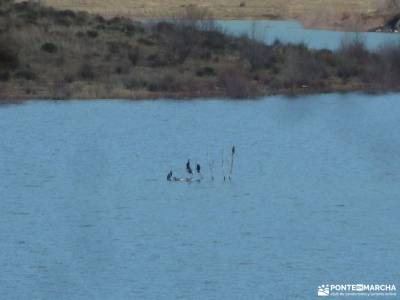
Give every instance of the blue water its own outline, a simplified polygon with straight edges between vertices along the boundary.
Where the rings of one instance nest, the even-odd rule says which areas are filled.
[[[219,21],[217,24],[221,26],[228,33],[238,36],[254,32],[257,39],[264,41],[268,43],[273,43],[277,38],[283,42],[296,43],[303,43],[312,48],[320,49],[323,48],[334,50],[339,47],[343,39],[350,39],[358,35],[365,41],[367,47],[372,50],[377,49],[383,45],[387,44],[400,43],[400,34],[377,32],[368,32],[360,33],[323,30],[309,29],[305,30],[301,24],[295,21],[277,21],[259,20],[255,21],[241,20],[234,20],[232,21]]]
[[[371,283],[399,284],[400,212],[400,109],[399,94],[374,96],[332,94],[296,98],[272,97],[257,101],[108,101],[28,102],[21,105],[0,106],[0,287],[2,299],[301,299],[316,299],[317,286],[322,284]],[[188,158],[203,165],[204,182],[190,184],[168,183],[165,178],[170,169],[182,176]],[[221,151],[224,151],[225,169],[232,143],[237,147],[232,181],[222,182]],[[214,182],[210,181],[210,170],[207,164],[215,161]]]

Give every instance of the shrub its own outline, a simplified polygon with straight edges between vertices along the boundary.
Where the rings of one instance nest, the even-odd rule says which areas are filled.
[[[47,42],[47,43],[42,44],[41,49],[42,51],[53,54],[54,52],[55,54],[58,50],[58,48],[55,44]]]
[[[211,51],[203,47],[198,49],[198,53],[197,54],[199,59],[203,60],[208,61],[212,58],[212,53]]]
[[[120,49],[120,44],[117,42],[109,42],[107,43],[109,52],[114,55],[119,53]]]
[[[336,75],[339,77],[343,79],[348,79],[352,77],[356,77],[362,73],[362,66],[353,60],[344,57],[340,57],[338,61],[336,69]]]
[[[110,54],[113,55],[117,55],[121,54],[121,52],[131,49],[131,47],[128,43],[115,41],[109,41],[111,42],[107,42],[108,49]]]
[[[51,20],[56,24],[63,26],[69,27],[73,24],[76,17],[76,13],[70,10],[63,10],[59,11],[52,8],[46,7],[40,7],[40,13],[41,17],[47,19]]]
[[[15,77],[18,78],[29,80],[35,80],[37,77],[35,73],[29,70],[21,70],[15,73]]]
[[[371,63],[372,67],[370,66],[369,70],[372,76],[371,81],[379,82],[384,85],[392,87],[400,86],[400,45],[398,44],[384,45],[377,53],[378,63],[372,64]]]
[[[224,89],[226,96],[235,99],[248,98],[252,95],[252,91],[251,86],[249,80],[245,75],[243,71],[241,71],[236,68],[227,68],[219,75],[218,80],[218,85]]]
[[[142,80],[137,79],[134,77],[130,77],[132,78],[129,78],[124,81],[124,85],[126,88],[131,90],[139,88],[143,88],[147,86],[147,82],[146,82]]]
[[[98,23],[102,24],[106,23],[106,19],[103,17],[99,15],[96,15],[95,17],[95,21]]]
[[[331,50],[325,49],[323,49],[316,52],[317,57],[322,60],[328,65],[333,67],[335,66],[337,62],[336,58],[334,54]]]
[[[193,5],[189,5],[174,21],[169,33],[168,37],[165,42],[169,55],[175,64],[182,64],[193,52],[193,50],[201,48],[211,50],[224,49],[226,45],[224,36],[217,31],[217,27],[210,12],[206,9],[203,9]],[[164,28],[168,28],[166,25]]]
[[[75,22],[76,25],[81,26],[85,25],[88,22],[89,18],[89,14],[86,12],[81,11],[76,13]]]
[[[72,94],[72,92],[68,85],[66,81],[62,79],[56,79],[58,80],[54,80],[51,90],[52,90],[52,98],[55,100],[61,100],[70,98]]]
[[[96,29],[102,31],[100,30],[105,30],[106,28],[107,27],[103,24],[99,24],[95,26]]]
[[[273,54],[269,47],[259,42],[254,39],[245,38],[241,40],[240,47],[240,52],[242,58],[248,61],[252,70],[255,70],[269,66],[272,66],[272,60]]]
[[[155,44],[154,42],[148,39],[144,38],[139,38],[138,41],[138,43],[146,46],[154,46]]]
[[[87,80],[93,80],[95,77],[95,73],[94,73],[92,65],[91,65],[88,63],[83,63],[80,68],[78,73],[80,77],[81,78]]]
[[[116,16],[110,19],[107,19],[106,24],[107,25],[109,29],[113,30],[117,30],[117,31],[121,29],[123,22],[123,18],[118,16]]]
[[[202,38],[203,36],[202,47],[212,50],[219,51],[220,51],[225,49],[228,43],[226,36],[223,33],[215,31],[208,31],[203,33]]]
[[[93,38],[97,38],[99,34],[97,31],[93,30],[88,30],[86,33],[88,37]]]
[[[339,77],[345,79],[358,76],[364,72],[365,68],[363,68],[369,64],[369,52],[366,47],[364,39],[359,35],[357,34],[353,37],[346,37],[342,39],[341,44],[337,52],[337,68],[336,72]]]
[[[128,52],[128,58],[132,65],[134,66],[138,63],[140,56],[140,50],[137,46],[136,48],[132,49]]]
[[[257,27],[256,23],[253,22],[251,28],[249,35],[242,37],[238,42],[238,49],[243,59],[247,60],[250,66],[253,71],[258,69],[267,67],[268,68],[272,67],[276,61],[276,58],[274,54],[273,47],[265,45],[264,41],[265,32]]]
[[[119,65],[115,67],[115,73],[120,74],[125,74],[129,73],[129,66],[125,65]]]
[[[63,10],[59,11],[56,11],[55,13],[57,17],[62,18],[69,18],[74,19],[76,17],[76,13],[71,10]]]
[[[160,54],[150,54],[147,58],[148,66],[153,67],[161,67],[167,65],[167,60],[159,55]]]
[[[130,22],[132,21],[128,21],[128,23],[126,23],[122,30],[123,30],[124,33],[128,36],[132,36],[134,35],[136,31],[136,27],[135,25]]]
[[[27,3],[21,2],[23,3],[16,3],[14,6],[15,11],[17,12],[18,16],[19,17],[24,19],[24,22],[29,23],[35,24],[40,17],[40,11],[38,8],[38,6],[32,3],[26,2]]]
[[[57,17],[56,16],[55,23],[62,26],[68,27],[72,26],[73,22],[74,21],[69,18],[61,16]]]
[[[81,38],[85,37],[85,34],[81,31],[79,31],[75,33],[75,36],[79,38]]]
[[[8,81],[10,78],[10,73],[6,71],[2,71],[1,73],[0,71],[0,81]]]
[[[19,62],[18,55],[11,50],[6,47],[3,47],[3,45],[0,45],[0,67],[6,69],[14,69],[18,66]]]
[[[298,48],[289,46],[291,48],[286,49],[284,63],[282,67],[280,80],[284,87],[289,88],[294,88],[300,85],[315,85],[328,76],[327,66],[324,61],[316,58],[315,53],[307,51],[302,48]]]
[[[153,92],[172,92],[174,93],[182,91],[183,87],[183,82],[182,82],[178,80],[176,75],[174,74],[168,73],[166,74],[165,74],[160,78],[149,84],[148,89]]]
[[[211,67],[206,67],[199,69],[196,73],[196,75],[200,77],[207,76],[214,76],[215,74],[215,70]]]
[[[71,83],[75,81],[75,78],[73,74],[68,73],[66,74],[65,75],[63,80],[67,83]]]
[[[178,64],[183,64],[188,57],[192,54],[193,49],[195,49],[200,39],[199,32],[193,28],[189,27],[179,27],[169,35],[165,42],[166,50],[167,48],[168,55],[171,59],[173,63]]]
[[[18,47],[9,37],[5,36],[1,36],[0,39],[0,68],[3,69],[11,70],[17,68],[19,64],[18,51]]]
[[[60,67],[64,66],[66,61],[66,57],[64,55],[60,55],[55,59],[54,63],[56,67]]]
[[[133,23],[132,20],[126,18],[120,17],[115,17],[105,22],[107,23],[106,24],[110,30],[119,31],[124,32],[126,35],[131,36],[136,32],[136,27]]]
[[[343,57],[348,60],[353,60],[357,62],[358,63],[366,63],[368,59],[369,55],[369,51],[367,49],[364,38],[361,35],[357,34],[355,36],[349,37],[344,37],[341,42],[341,44],[337,52],[337,53]]]

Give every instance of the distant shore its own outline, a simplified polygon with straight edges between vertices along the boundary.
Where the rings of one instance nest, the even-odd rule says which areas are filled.
[[[107,19],[99,15],[67,10],[58,10],[31,2],[16,3],[10,0],[0,3],[0,98],[5,100],[32,99],[158,99],[172,98],[179,99],[214,98],[247,99],[279,94],[297,95],[330,92],[347,92],[358,91],[375,92],[398,91],[400,87],[400,63],[398,59],[400,45],[388,45],[374,52],[369,51],[361,38],[344,41],[337,51],[311,49],[302,44],[285,44],[278,41],[269,46],[255,40],[255,36],[233,37],[219,30],[207,9],[188,7],[177,21],[144,24],[120,17]]]
[[[357,30],[367,31],[372,28],[382,26],[393,13],[395,9],[390,5],[391,1],[383,0],[329,0],[288,0],[283,2],[278,0],[265,1],[261,0],[203,0],[199,1],[191,0],[172,0],[168,1],[160,0],[137,0],[133,1],[123,0],[104,1],[100,0],[87,0],[83,1],[67,0],[40,0],[41,4],[64,10],[83,11],[101,15],[107,18],[118,17],[125,17],[137,20],[160,19],[180,17],[189,6],[197,6],[202,9],[206,9],[212,12],[215,19],[226,20],[259,20],[263,19],[276,20],[296,20],[302,23],[307,28],[327,29],[344,31]]]

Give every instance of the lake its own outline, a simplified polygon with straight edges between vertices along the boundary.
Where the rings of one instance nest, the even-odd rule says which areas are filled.
[[[336,50],[341,44],[343,40],[350,40],[355,37],[360,38],[364,41],[367,48],[371,50],[376,50],[385,45],[397,44],[400,43],[400,33],[376,32],[346,32],[318,29],[305,29],[301,23],[296,21],[262,20],[217,20],[215,23],[218,29],[225,33],[239,37],[244,35],[248,35],[268,44],[272,44],[275,40],[279,40],[284,43],[303,43],[309,47],[315,49],[325,49]],[[169,20],[150,20],[145,23],[154,24],[163,21]]]
[[[29,101],[19,105],[0,105],[0,268],[0,289],[3,299],[230,299],[317,299],[317,286],[324,284],[396,284],[400,276],[400,200],[400,109],[399,94],[368,95],[354,93],[305,96],[295,98],[277,97],[245,101],[219,100],[99,101]],[[287,42],[305,42],[315,48],[327,47],[335,50],[344,33],[302,29],[296,22],[273,22],[259,21],[256,28],[268,28],[268,34],[258,36],[269,43],[278,37]],[[202,166],[203,181],[189,184],[168,182],[165,177],[171,169],[177,177],[184,177],[187,159]],[[399,35],[379,33],[366,33],[368,47],[375,48],[388,41],[397,42]],[[227,21],[227,31],[238,35],[251,30],[251,22]],[[231,181],[222,179],[229,172],[232,144],[236,147]]]
[[[34,102],[0,107],[0,188],[1,292],[6,299],[314,299],[318,285],[329,283],[394,283],[400,276],[399,248],[400,244],[400,155],[400,109],[399,94],[375,96],[331,94],[296,98],[272,97],[257,101],[200,100],[196,101],[100,101]],[[170,169],[183,177],[187,158],[202,165],[204,180],[200,183],[185,184],[166,182],[166,176]],[[236,149],[232,181],[222,181],[221,157],[223,151],[226,169],[233,143]],[[211,182],[209,165],[214,161],[215,180]]]
[[[254,36],[259,40],[269,43],[273,43],[277,39],[286,43],[303,43],[312,48],[319,49],[325,48],[333,50],[337,49],[340,45],[343,39],[350,39],[358,35],[363,38],[368,48],[374,50],[386,44],[400,43],[400,34],[379,32],[366,32],[360,33],[332,31],[328,30],[310,29],[305,30],[303,26],[298,21],[278,21],[258,20],[254,21],[242,20],[234,20],[230,21],[218,21],[217,24],[226,32],[236,36],[240,36],[246,34],[252,34],[254,31]]]

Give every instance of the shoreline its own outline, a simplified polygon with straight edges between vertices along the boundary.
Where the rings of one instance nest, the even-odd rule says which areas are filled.
[[[154,95],[150,95],[127,98],[128,97],[109,97],[106,95],[102,96],[82,98],[72,97],[63,99],[59,99],[43,96],[15,95],[14,97],[0,98],[0,105],[15,104],[21,104],[30,101],[34,102],[37,101],[54,101],[58,102],[69,101],[130,101],[134,102],[139,101],[205,101],[210,100],[233,101],[260,101],[270,97],[285,97],[293,99],[304,96],[324,95],[335,94],[349,95],[350,94],[375,95],[380,95],[400,93],[400,89],[386,90],[375,88],[361,89],[320,89],[311,91],[305,88],[303,89],[297,89],[296,91],[284,90],[278,91],[266,94],[259,95],[249,98],[230,98],[223,94],[197,95],[199,96],[176,94]]]
[[[336,24],[320,22],[315,23],[314,20],[298,18],[285,18],[275,17],[271,18],[259,17],[244,17],[240,18],[232,17],[219,18],[215,21],[271,21],[292,22],[296,22],[300,24],[305,30],[324,30],[340,32],[346,33],[347,32],[359,32],[361,33],[374,32],[376,29],[384,27],[384,20],[387,18],[380,16],[378,21],[367,23],[362,24],[364,25],[335,23]],[[135,22],[155,21],[166,20],[170,20],[170,18],[163,17],[149,17],[147,18],[143,17],[135,17],[131,19]],[[392,31],[385,31],[385,33],[397,34]]]

